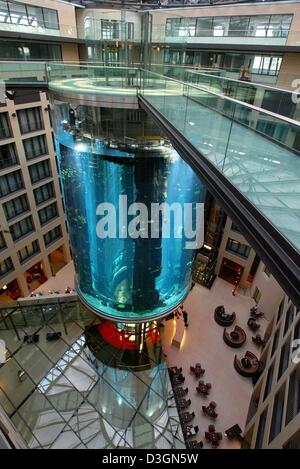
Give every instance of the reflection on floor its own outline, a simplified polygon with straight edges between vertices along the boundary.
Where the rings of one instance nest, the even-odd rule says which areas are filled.
[[[59,247],[59,248],[55,250],[51,253],[48,255],[52,273],[54,276],[58,272],[67,264],[65,260],[63,249],[63,247]]]
[[[41,292],[42,293],[47,294],[48,291],[59,291],[62,293],[64,293],[67,287],[74,289],[74,278],[75,274],[73,260],[59,270],[56,275],[48,279],[44,284],[39,286],[34,292],[35,293]]]
[[[73,78],[51,81],[49,84],[49,88],[54,91],[77,92],[79,89],[82,94],[91,94],[101,96],[111,96],[136,97],[136,86],[128,81],[118,77],[109,78],[111,71],[108,70],[107,77],[93,77],[92,81],[89,77]],[[137,84],[136,79],[134,84]]]
[[[122,352],[118,357],[123,369],[116,368],[99,362],[86,346],[85,333],[86,328],[97,327],[98,319],[84,309],[74,299],[72,310],[62,311],[60,305],[51,304],[47,310],[44,305],[39,316],[38,310],[13,313],[13,319],[22,340],[18,340],[12,329],[4,330],[5,323],[0,321],[0,337],[5,340],[10,356],[8,360],[0,369],[0,403],[31,448],[105,448],[110,449],[118,447],[134,448],[184,448],[184,443],[177,408],[168,406],[169,398],[173,395],[165,363],[153,363],[141,371],[131,371],[122,360]],[[38,341],[27,343],[23,342],[24,335],[38,334]],[[53,332],[60,332],[62,336],[53,340]],[[67,319],[64,324],[60,321],[62,313]],[[6,319],[6,325],[11,323]]]
[[[115,347],[114,330],[109,337],[110,327],[105,329],[105,340],[100,343],[101,353],[94,355],[86,345],[88,334],[95,341],[95,334],[99,333],[99,319],[81,306],[75,296],[45,305],[45,300],[36,299],[36,305],[12,312],[12,320],[19,334],[20,340],[13,329],[10,319],[0,320],[0,338],[5,340],[10,356],[7,362],[0,367],[0,403],[31,448],[113,448],[117,447],[156,448],[184,448],[184,443],[180,423],[166,366],[160,359],[162,354],[155,334],[149,336],[152,352],[147,354],[147,360],[141,357],[133,367],[131,354],[137,351]],[[202,413],[202,406],[212,401],[216,401],[218,417],[215,422],[216,430],[222,432],[236,423],[244,428],[253,387],[251,379],[239,376],[233,366],[234,355],[243,356],[247,349],[259,356],[259,351],[251,341],[252,333],[247,326],[250,308],[254,303],[250,296],[232,295],[232,286],[218,277],[211,290],[196,284],[184,304],[189,316],[189,325],[180,350],[171,344],[174,333],[174,321],[166,321],[163,329],[163,348],[167,356],[168,366],[181,366],[186,379],[184,387],[189,387],[188,397],[192,402],[188,410],[196,413],[192,424],[199,426],[198,441],[203,440],[206,448],[210,447],[204,440],[204,434],[212,421]],[[214,308],[223,303],[227,312],[236,312],[237,318],[235,324],[240,326],[247,332],[247,342],[239,349],[229,348],[222,340],[223,328],[216,324],[213,317]],[[190,372],[189,367],[199,361],[206,371],[202,379],[213,384],[209,395],[206,399],[196,393],[197,380]],[[240,443],[223,438],[220,448],[238,448]],[[23,342],[24,335],[38,334],[40,340],[30,343]],[[262,336],[267,322],[260,319]],[[53,340],[53,332],[61,332],[61,337]]]
[[[211,447],[205,440],[204,435],[208,430],[208,425],[214,423],[217,431],[222,432],[237,423],[244,429],[253,387],[251,379],[239,376],[233,367],[234,355],[243,356],[247,350],[252,351],[259,357],[259,352],[257,348],[252,342],[252,333],[246,324],[249,317],[249,310],[254,304],[253,298],[239,294],[232,296],[232,285],[217,277],[211,291],[200,285],[196,285],[189,295],[184,305],[189,317],[189,326],[186,331],[184,341],[180,350],[171,344],[174,333],[174,326],[173,321],[166,321],[163,330],[163,343],[164,351],[167,355],[168,366],[175,366],[182,367],[185,378],[184,387],[190,388],[187,396],[192,402],[188,410],[195,413],[193,425],[199,425],[198,441],[202,440],[206,449]],[[236,312],[237,318],[233,326],[228,329],[233,330],[234,325],[239,325],[244,329],[247,335],[247,341],[240,349],[229,348],[222,340],[223,328],[216,324],[214,320],[214,311],[215,307],[223,304],[228,312]],[[206,397],[202,397],[197,393],[196,388],[198,381],[190,372],[190,365],[194,366],[198,361],[206,371],[202,379],[212,384],[211,393]],[[219,414],[217,420],[213,421],[202,413],[202,405],[207,405],[214,400],[217,404],[216,412]],[[229,441],[224,436],[219,448],[236,448],[240,446],[237,440]],[[266,324],[266,320],[260,319],[261,327],[259,332],[263,335]],[[176,321],[182,321],[181,317]]]
[[[119,349],[128,350],[139,350],[139,344],[137,340],[133,340],[132,336],[127,334],[126,331],[122,331],[118,330],[115,323],[111,321],[106,321],[98,326],[98,331],[103,338],[111,345]],[[160,336],[157,328],[156,327],[147,332],[147,336],[154,345],[159,342]]]

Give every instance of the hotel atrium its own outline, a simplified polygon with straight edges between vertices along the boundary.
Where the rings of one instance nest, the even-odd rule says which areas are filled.
[[[300,0],[43,0],[0,0],[0,449],[74,449],[172,451],[211,449],[300,449]]]

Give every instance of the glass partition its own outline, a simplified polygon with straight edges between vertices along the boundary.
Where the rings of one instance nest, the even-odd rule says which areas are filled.
[[[161,345],[155,338],[157,333],[147,336],[147,346],[138,353],[139,361],[145,363],[143,368],[131,367],[132,350],[117,349],[113,344],[108,322],[102,322],[82,306],[74,296],[69,297],[44,300],[33,299],[23,300],[16,307],[0,308],[0,338],[6,341],[7,360],[0,368],[0,403],[30,448],[134,448],[166,448],[173,449],[185,447],[180,421],[166,365],[163,360]],[[107,326],[105,339],[99,335],[99,327]],[[100,348],[103,360],[98,360],[97,353]],[[153,331],[158,331],[155,323]]]
[[[145,70],[142,91],[142,95],[158,110],[235,185],[296,248],[300,250],[300,220],[298,216],[297,208],[300,204],[300,187],[299,183],[300,167],[300,124],[291,120],[201,88],[153,73]]]
[[[170,205],[176,202],[185,210],[185,204],[190,203],[196,210],[196,203],[203,201],[204,190],[197,177],[188,165],[181,159],[166,140],[149,115],[139,108],[136,95],[138,82],[135,68],[77,67],[58,65],[48,65],[49,85],[57,149],[72,251],[76,254],[74,258],[78,291],[83,301],[97,313],[120,320],[140,321],[165,315],[182,302],[190,288],[191,267],[195,249],[185,249],[186,236],[181,222],[176,230],[173,220],[169,236],[161,229],[153,235],[141,224],[145,234],[139,242],[135,241],[121,224],[122,218],[116,218],[116,236],[103,237],[95,226],[101,226],[99,219],[103,204],[107,203],[123,215],[127,209],[121,196],[126,196],[127,205],[142,203],[147,209],[147,223],[154,225],[155,215],[151,215],[152,202]],[[173,184],[179,172],[183,176],[181,184]],[[87,102],[77,101],[77,95],[85,96]],[[94,96],[101,96],[101,102],[91,102]],[[126,99],[124,107],[120,101],[120,96]],[[106,104],[103,100],[103,96],[109,96]],[[115,95],[116,101],[110,106]],[[84,78],[79,77],[82,70]]]
[[[203,73],[196,70],[186,69],[181,72],[182,81],[183,80],[206,89],[247,103],[295,120],[300,120],[300,106],[297,92],[290,91],[247,81],[246,77],[242,77],[238,80],[218,76],[218,74],[212,74],[209,70],[208,73]]]
[[[279,14],[275,15],[250,15],[218,16],[196,17],[170,17],[166,19],[165,25],[160,25],[154,24],[154,30],[157,35],[159,27],[163,33],[165,26],[165,37],[172,40],[178,37],[217,37],[222,36],[226,37],[281,38],[285,38],[288,36],[293,16],[292,14]]]

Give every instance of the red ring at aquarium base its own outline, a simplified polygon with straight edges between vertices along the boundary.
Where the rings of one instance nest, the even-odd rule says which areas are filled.
[[[101,337],[108,343],[116,348],[126,350],[139,350],[139,342],[135,334],[130,334],[129,332],[122,330],[118,330],[117,325],[112,321],[105,321],[98,326],[98,331]],[[158,328],[151,328],[146,334],[146,340],[149,338],[153,346],[160,341],[160,336]]]

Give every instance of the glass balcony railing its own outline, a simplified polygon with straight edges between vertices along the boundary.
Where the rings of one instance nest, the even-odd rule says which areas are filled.
[[[244,79],[240,70],[230,70],[219,68],[200,67],[183,65],[151,64],[151,71],[191,84],[222,95],[230,97],[292,119],[295,120],[300,120],[300,96],[298,82],[297,80],[297,86],[292,86],[292,90],[275,87],[252,81],[250,79],[251,74],[247,73]],[[281,77],[283,81],[290,81],[291,86],[297,75],[282,73]],[[228,77],[233,71],[241,78],[237,79]]]
[[[177,81],[146,70],[143,74],[141,94],[207,158],[211,161],[244,196],[300,251],[300,244],[300,123],[268,111],[193,85]]]
[[[0,74],[1,80],[7,83],[11,82],[28,84],[33,81],[35,84],[42,83],[46,83],[45,76],[45,62],[35,61],[37,62],[21,61],[0,61]]]
[[[221,94],[296,120],[300,120],[300,96],[295,86],[294,91],[278,88],[242,79],[236,79],[228,77],[233,71],[219,68],[203,67],[199,70],[194,66],[173,65],[165,64],[151,64],[151,71],[172,78],[195,85],[210,91]],[[138,72],[141,64],[135,64],[126,68],[122,62],[105,63],[101,62],[67,62],[15,61],[0,61],[0,76],[6,83],[46,84],[46,73],[45,68],[47,63],[52,82],[55,77],[64,79],[82,76],[83,79],[93,76],[98,79],[98,85],[102,79],[104,85],[125,87],[138,85]],[[292,84],[296,76],[289,74],[281,74],[281,79]],[[236,75],[240,76],[241,72],[237,70]]]
[[[76,25],[56,24],[46,22],[40,23],[36,22],[26,23],[15,23],[1,22],[0,20],[0,31],[8,31],[29,34],[45,35],[52,36],[63,37],[78,38]]]
[[[104,67],[85,63],[79,64],[47,63],[48,87],[53,91],[95,95],[131,97],[135,99],[139,91],[152,104],[244,194],[262,214],[300,251],[300,136],[299,105],[291,99],[299,96],[287,91],[236,80],[227,80],[223,77],[202,73],[196,74],[197,84],[190,84],[188,80],[196,80],[191,70],[184,70],[185,81],[179,81],[151,71],[143,70],[137,67],[109,66]]]
[[[136,96],[137,90],[140,84],[140,69],[136,67],[112,66],[102,66],[85,63],[78,64],[54,63],[48,63],[46,67],[49,89],[53,91],[66,92],[68,91],[83,94],[109,95],[116,94],[126,96]]]
[[[122,93],[128,96],[134,94],[135,85],[140,86],[142,95],[158,110],[240,190],[251,202],[296,248],[300,250],[300,158],[300,123],[290,118],[281,116],[268,110],[249,104],[202,87],[178,81],[151,71],[141,70],[139,79],[138,69],[135,69],[137,74],[131,86],[128,85],[128,68],[112,70],[108,67],[86,66],[83,70],[87,79],[83,86],[74,66],[50,65],[49,88],[56,90],[67,90],[76,93]],[[106,88],[107,76],[110,86]],[[274,97],[278,91],[274,89]],[[98,82],[94,77],[99,76]],[[237,81],[236,86],[241,83]]]
[[[26,85],[31,84],[35,85],[46,84],[46,64],[51,65],[51,71],[53,77],[56,69],[59,76],[64,78],[81,75],[83,77],[91,76],[91,69],[95,66],[95,62],[57,62],[57,60],[53,66],[51,61],[0,61],[0,73],[1,79],[7,84],[11,83],[20,85],[22,84]],[[117,77],[125,83],[124,64],[117,62],[110,62],[106,63],[100,62],[96,62],[97,69],[94,70],[95,75],[100,76],[102,74],[110,81]],[[119,69],[119,72],[113,72],[110,68]],[[132,67],[126,67],[127,70],[133,70],[134,66]],[[107,70],[106,76],[104,70]]]
[[[193,84],[210,91],[221,94],[273,112],[280,115],[288,117],[295,120],[300,120],[300,110],[299,97],[296,91],[291,91],[255,83],[242,79],[238,80],[225,77],[217,74],[213,74],[209,71],[200,72],[187,69],[182,74],[184,77],[183,81]],[[223,74],[224,72],[219,72]]]
[[[278,43],[285,43],[290,31],[289,27],[270,28],[266,27],[259,29],[238,29],[229,29],[228,24],[225,26],[219,26],[212,28],[196,28],[195,23],[193,27],[185,26],[174,26],[168,29],[168,25],[164,24],[155,24],[152,29],[152,38],[153,42],[161,41],[164,42],[182,42],[183,40],[187,42],[202,42],[205,38],[216,41],[226,38],[231,39],[236,42],[238,38],[250,38],[256,42],[266,41],[272,43],[277,40],[281,41]]]
[[[176,79],[180,81],[192,81],[192,79],[187,76],[187,72],[192,72],[195,67],[194,65],[184,65],[162,64],[154,64],[156,63],[150,65],[149,69],[152,71],[162,75],[168,76]],[[201,67],[201,73],[205,74],[208,73],[217,76],[223,76],[224,72],[222,69],[218,68],[205,67]]]

